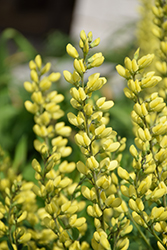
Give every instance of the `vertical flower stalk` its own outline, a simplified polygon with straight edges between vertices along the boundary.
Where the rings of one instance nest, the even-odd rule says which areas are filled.
[[[70,136],[71,130],[70,126],[65,126],[65,122],[57,122],[64,114],[60,107],[59,103],[63,101],[64,97],[62,94],[58,94],[56,90],[51,90],[52,83],[57,81],[60,77],[60,73],[52,73],[45,76],[45,75],[50,69],[50,63],[47,63],[43,68],[41,57],[37,55],[34,61],[30,61],[31,77],[32,82],[25,82],[24,86],[27,91],[32,93],[31,96],[32,101],[26,101],[25,106],[28,111],[34,114],[34,118],[35,124],[33,129],[38,138],[34,142],[35,149],[40,152],[43,162],[39,163],[35,158],[32,162],[32,166],[35,171],[35,177],[38,181],[38,185],[34,185],[32,189],[35,194],[43,199],[45,204],[43,208],[39,209],[40,219],[47,229],[48,240],[54,249],[89,249],[89,244],[84,241],[80,244],[80,240],[85,233],[87,228],[86,219],[83,217],[78,218],[78,214],[85,207],[85,202],[80,202],[76,200],[78,194],[74,193],[78,187],[68,175],[75,170],[75,162],[69,162],[61,159],[70,155],[72,150],[71,147],[67,146],[68,141],[66,137]],[[49,244],[47,240],[45,244]]]
[[[118,169],[118,174],[122,179],[127,181],[127,185],[122,184],[120,188],[123,195],[129,198],[129,206],[132,211],[133,220],[139,225],[145,228],[156,238],[159,249],[166,249],[166,238],[162,231],[161,225],[166,224],[167,214],[166,200],[167,188],[166,176],[167,172],[166,165],[166,159],[167,153],[165,141],[166,141],[167,123],[167,108],[163,98],[159,96],[157,92],[155,92],[143,98],[143,93],[147,88],[151,88],[157,85],[161,81],[161,77],[155,76],[155,72],[144,73],[145,68],[150,65],[154,57],[154,54],[149,54],[140,58],[139,57],[139,50],[137,50],[132,61],[129,57],[125,58],[125,68],[118,64],[116,68],[120,75],[127,79],[127,83],[128,87],[125,87],[124,92],[127,97],[135,102],[131,116],[135,129],[135,142],[136,146],[131,145],[130,152],[133,157],[132,165],[134,170],[130,175],[127,171]],[[150,204],[154,204],[154,208],[150,208]]]
[[[161,75],[162,79],[161,83],[158,90],[160,96],[164,98],[165,102],[167,99],[167,51],[167,16],[166,18],[167,10],[167,5],[166,1],[157,0],[153,5],[152,3],[152,10],[154,18],[153,19],[153,25],[152,32],[155,37],[157,40],[157,44],[155,50],[156,56],[157,56],[155,64],[157,70],[160,75]]]
[[[117,188],[118,180],[114,172],[114,171],[119,165],[121,158],[120,152],[125,148],[125,138],[123,138],[118,141],[116,132],[111,127],[107,127],[108,119],[106,112],[114,105],[113,101],[108,100],[104,97],[100,97],[95,100],[94,93],[102,88],[107,81],[105,77],[101,77],[99,73],[95,73],[89,76],[87,80],[85,80],[85,75],[91,68],[98,67],[103,63],[104,58],[101,52],[90,55],[92,49],[100,43],[100,39],[98,38],[93,41],[92,32],[89,32],[87,36],[83,29],[80,33],[80,37],[79,46],[82,52],[82,56],[80,56],[76,48],[69,44],[66,46],[67,53],[74,58],[74,69],[73,74],[65,69],[64,73],[65,80],[73,85],[70,91],[72,97],[70,103],[77,112],[76,116],[73,112],[68,113],[68,119],[70,123],[77,127],[78,131],[75,136],[75,142],[80,148],[85,160],[77,162],[77,168],[83,177],[82,180],[88,180],[90,184],[87,186],[82,183],[81,192],[86,199],[93,203],[87,207],[87,214],[94,218],[95,231],[91,242],[93,249],[111,249],[111,245],[115,249],[127,249],[129,245],[129,241],[125,234],[129,233],[132,229],[132,226],[129,227],[129,220],[125,217],[126,222],[121,224],[119,216],[118,215],[114,222],[111,218],[114,214],[115,209],[121,206],[122,201],[117,195]],[[123,220],[125,210],[124,212],[122,208],[121,214]],[[121,232],[125,231],[121,236]]]

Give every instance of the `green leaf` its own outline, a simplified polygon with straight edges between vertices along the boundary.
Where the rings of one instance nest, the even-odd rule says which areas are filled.
[[[18,143],[16,147],[15,154],[13,162],[13,168],[17,170],[21,165],[25,163],[27,151],[27,138],[26,136],[22,136]]]
[[[9,240],[7,240],[7,243],[9,250],[14,250],[14,249],[11,244]]]
[[[32,46],[30,42],[18,31],[12,28],[9,28],[4,30],[1,36],[4,44],[8,40],[13,39],[16,44],[20,50],[25,52],[28,60],[34,58],[34,57],[37,53],[36,49]]]
[[[72,236],[73,240],[77,240],[79,236],[79,230],[76,228],[72,228]]]
[[[21,250],[28,250],[28,246],[24,246]]]
[[[59,217],[58,220],[58,221],[63,228],[64,230],[66,228],[63,222]]]
[[[8,104],[4,106],[2,108],[1,106],[0,113],[1,120],[0,125],[0,127],[3,127],[3,125],[7,120],[9,123],[10,118],[11,119],[18,114],[19,110],[12,106],[13,105]]]

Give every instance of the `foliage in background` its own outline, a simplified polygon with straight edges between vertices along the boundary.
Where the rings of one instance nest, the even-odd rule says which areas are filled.
[[[142,0],[141,17],[137,35],[142,54],[155,52],[156,55],[152,64],[153,55],[148,55],[140,59],[138,50],[131,59],[127,55],[132,54],[132,50],[136,50],[136,40],[119,49],[104,53],[107,61],[117,64],[125,64],[125,67],[117,66],[118,73],[127,80],[127,86],[124,90],[126,97],[116,98],[114,107],[106,113],[107,108],[112,106],[112,102],[105,100],[103,96],[110,96],[111,88],[100,89],[106,80],[101,78],[97,72],[84,81],[85,72],[90,68],[98,66],[104,61],[101,53],[96,53],[91,57],[92,40],[91,32],[87,35],[82,31],[80,35],[81,39],[79,45],[84,55],[80,57],[77,50],[70,44],[66,47],[68,54],[74,58],[74,73],[66,71],[64,75],[67,81],[74,85],[70,91],[72,99],[69,94],[69,88],[60,81],[56,83],[56,94],[54,83],[56,76],[52,73],[43,80],[43,76],[49,69],[47,63],[43,68],[41,59],[32,45],[18,32],[12,29],[4,30],[0,40],[0,51],[2,56],[0,63],[0,144],[8,151],[9,155],[0,148],[0,245],[2,249],[91,249],[121,249],[158,249],[166,249],[167,216],[166,203],[166,97],[166,76],[167,72],[166,59],[167,52],[166,33],[166,25],[167,5],[166,1],[156,0],[154,6],[152,1]],[[32,83],[24,84],[27,91],[32,93],[32,103],[28,102],[29,96],[21,86],[12,86],[13,81],[10,69],[15,65],[35,57],[35,61],[30,61],[31,77]],[[61,56],[63,60],[67,60],[64,56],[65,46],[70,39],[62,34],[55,32],[48,36],[43,53],[46,56]],[[18,49],[17,53],[11,56],[7,48],[7,44],[12,38]],[[162,81],[157,89],[156,85],[161,78],[155,76],[153,72],[143,74],[143,70],[146,66],[150,71],[155,70],[161,75]],[[34,114],[35,122],[32,121],[32,115],[28,114],[22,105],[26,101],[26,109]],[[69,125],[73,130],[67,141],[62,136],[68,135],[70,130]],[[33,139],[35,147],[40,154],[33,150]],[[127,146],[125,150],[125,140],[122,136],[127,138]],[[37,137],[33,134],[32,126]],[[95,45],[99,44],[97,38]],[[73,152],[69,154],[72,146]],[[59,104],[62,100],[61,109]],[[73,107],[69,106],[70,101]]]

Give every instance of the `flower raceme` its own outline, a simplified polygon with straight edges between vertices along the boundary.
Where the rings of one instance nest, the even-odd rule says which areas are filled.
[[[158,227],[159,223],[164,223],[166,219],[166,205],[167,183],[164,177],[167,173],[166,164],[166,159],[167,153],[163,142],[166,142],[167,120],[166,112],[167,108],[163,98],[159,96],[158,92],[154,92],[149,95],[140,95],[145,89],[154,87],[162,78],[158,76],[154,76],[155,72],[144,73],[144,69],[150,65],[155,55],[146,55],[139,59],[139,50],[137,50],[132,60],[125,58],[125,67],[118,65],[116,68],[120,75],[127,79],[128,88],[124,88],[125,95],[135,103],[131,115],[134,124],[135,138],[135,142],[136,146],[132,145],[130,147],[130,152],[133,157],[132,165],[134,170],[131,175],[125,170],[118,168],[118,174],[120,178],[126,181],[127,185],[121,185],[121,191],[124,196],[129,197],[129,206],[132,211],[132,218],[137,224],[147,229],[156,237],[158,248],[162,249],[167,247],[165,239],[163,234],[159,235],[155,232]],[[150,210],[150,204],[155,204],[157,205]],[[154,231],[154,225],[156,229]]]
[[[103,62],[104,58],[101,52],[89,56],[90,53],[93,47],[98,45],[101,39],[96,39],[92,41],[93,36],[90,31],[87,36],[84,31],[81,31],[79,45],[83,53],[83,57],[80,57],[78,52],[72,45],[68,44],[66,48],[68,54],[74,58],[74,69],[73,74],[66,70],[63,72],[65,80],[75,86],[71,88],[70,93],[72,97],[71,102],[72,107],[77,110],[78,114],[76,115],[71,112],[67,115],[70,123],[77,127],[78,131],[74,137],[76,144],[80,147],[81,151],[85,157],[85,161],[81,161],[77,162],[77,168],[81,175],[85,176],[91,186],[90,188],[82,184],[81,191],[82,195],[88,200],[93,203],[87,207],[87,212],[89,216],[94,218],[94,224],[96,229],[91,242],[93,249],[111,249],[112,243],[111,239],[116,238],[118,242],[115,242],[115,246],[119,245],[121,240],[126,239],[122,246],[126,250],[129,244],[127,239],[121,230],[125,230],[124,225],[119,225],[117,230],[111,226],[110,220],[115,209],[121,206],[122,202],[121,198],[117,197],[117,183],[115,174],[114,176],[114,171],[119,165],[121,157],[120,151],[124,149],[126,139],[117,140],[117,134],[111,127],[107,127],[107,121],[105,117],[105,113],[114,106],[114,102],[110,100],[106,100],[106,97],[101,97],[95,100],[92,97],[94,92],[100,90],[107,81],[105,77],[101,77],[99,73],[94,73],[88,77],[87,81],[85,81],[85,73],[92,68],[100,66]],[[118,232],[122,232],[122,236],[118,233]],[[118,221],[114,224],[118,225]],[[116,183],[113,182],[115,178]],[[109,235],[111,236],[109,240]]]
[[[75,197],[75,192],[78,184],[68,177],[68,174],[74,171],[76,166],[75,162],[62,161],[62,158],[70,155],[72,150],[71,147],[67,146],[68,140],[62,137],[68,137],[71,133],[71,128],[63,122],[56,121],[63,116],[64,112],[61,110],[60,105],[64,98],[63,94],[58,94],[57,91],[51,89],[52,82],[57,81],[60,77],[60,73],[52,73],[47,76],[43,75],[49,71],[50,67],[48,63],[42,68],[42,62],[41,58],[38,54],[34,61],[30,62],[31,75],[32,83],[26,81],[24,84],[26,90],[32,93],[31,100],[34,102],[26,101],[25,106],[28,111],[34,114],[35,125],[34,125],[33,129],[35,133],[40,139],[36,139],[34,142],[35,149],[40,152],[43,160],[43,164],[34,159],[32,162],[32,166],[35,171],[35,177],[38,181],[38,185],[33,185],[32,189],[35,195],[40,197],[45,200],[45,205],[42,209],[43,213],[42,222],[48,230],[51,230],[54,237],[54,242],[52,239],[52,247],[55,249],[59,248],[64,249],[68,248],[71,249],[83,249],[89,249],[89,244],[83,241],[82,244],[74,237],[70,236],[72,232],[76,231],[79,238],[84,235],[87,227],[86,220],[84,217],[78,217],[78,213],[84,208],[86,202],[79,202],[76,200],[71,201],[71,197]],[[81,87],[79,90],[75,89],[71,90],[71,92],[78,103],[82,103],[87,97]],[[77,52],[72,46],[68,45],[67,47],[69,54],[75,58],[78,57]],[[84,145],[87,145],[87,137],[83,137],[83,141]],[[79,142],[82,141],[80,138]]]
[[[134,102],[133,110],[131,116],[134,127],[135,144],[130,146],[129,152],[133,156],[131,173],[122,166],[122,152],[126,146],[126,138],[120,138],[112,128],[108,126],[109,118],[108,111],[113,107],[114,102],[100,95],[100,90],[107,82],[106,78],[97,73],[93,73],[86,80],[86,72],[94,67],[98,67],[104,62],[104,57],[101,52],[93,54],[92,49],[100,44],[100,38],[93,40],[92,32],[86,33],[82,29],[79,43],[80,51],[70,44],[66,46],[67,54],[73,58],[74,69],[72,73],[66,70],[63,72],[65,80],[72,85],[70,92],[71,96],[71,104],[75,111],[67,114],[69,122],[76,127],[76,133],[73,139],[80,149],[82,156],[77,163],[67,161],[67,157],[71,154],[72,148],[68,146],[68,138],[72,129],[59,119],[64,116],[64,112],[61,108],[61,103],[64,99],[63,95],[52,89],[60,77],[60,73],[49,73],[51,66],[50,62],[43,66],[41,57],[37,55],[29,64],[31,81],[26,81],[23,86],[31,95],[31,101],[26,101],[25,106],[28,111],[33,114],[35,123],[33,130],[37,137],[34,142],[34,146],[41,156],[41,160],[33,159],[32,166],[35,172],[36,184],[24,180],[20,173],[18,176],[0,148],[0,169],[3,173],[0,177],[0,224],[0,235],[4,240],[0,244],[0,248],[17,250],[22,248],[31,249],[67,249],[72,250],[77,249],[86,250],[90,249],[123,250],[128,249],[130,243],[128,235],[134,229],[130,223],[131,219],[150,250],[153,248],[141,230],[142,227],[154,236],[159,249],[166,249],[167,207],[166,209],[167,177],[166,159],[167,155],[167,110],[163,95],[159,95],[159,91],[154,91],[150,94],[145,95],[146,91],[160,82],[161,77],[155,75],[154,71],[144,73],[146,68],[151,66],[154,55],[148,54],[139,58],[139,48],[135,53],[133,59],[126,57],[124,62],[125,66],[118,65],[116,68],[119,74],[127,80],[127,86],[124,90],[125,95]],[[93,231],[90,242],[85,241],[89,220]],[[154,14],[160,19],[165,11],[162,7],[153,9]],[[158,62],[157,67],[163,76],[166,70],[166,63]],[[161,48],[163,54],[167,51],[165,41],[161,41]],[[74,170],[77,175],[75,183],[73,178]],[[153,32],[162,36],[162,32]],[[80,215],[87,212],[86,216]]]

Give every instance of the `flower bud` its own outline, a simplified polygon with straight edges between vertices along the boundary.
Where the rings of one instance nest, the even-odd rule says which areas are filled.
[[[78,52],[75,47],[73,47],[70,43],[66,46],[66,50],[69,55],[74,58],[78,58],[79,56]]]

